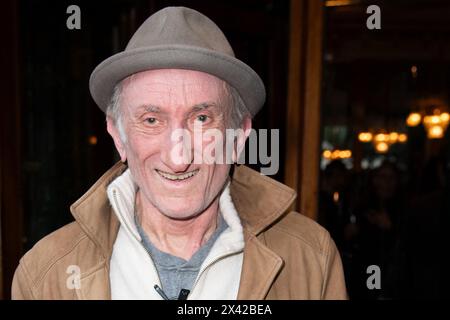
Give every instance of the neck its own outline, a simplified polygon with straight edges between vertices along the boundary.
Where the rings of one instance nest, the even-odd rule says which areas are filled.
[[[136,208],[139,221],[144,231],[154,246],[159,250],[184,259],[189,260],[192,256],[211,236],[217,227],[218,220],[219,198],[218,196],[208,208],[199,214],[191,218],[183,220],[174,219],[167,216],[162,213],[150,203],[144,199],[145,197],[138,191],[136,195]]]

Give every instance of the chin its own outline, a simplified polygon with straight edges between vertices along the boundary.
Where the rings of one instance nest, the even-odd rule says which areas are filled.
[[[198,215],[198,212],[191,212],[181,211],[181,212],[173,210],[168,210],[166,211],[160,211],[164,214],[163,215],[171,219],[176,220],[188,220]]]
[[[158,209],[163,214],[167,217],[178,220],[183,220],[191,218],[197,215],[204,210],[199,206],[191,206],[193,205],[186,206],[185,204],[181,206],[172,204],[166,204],[168,205],[161,204]]]

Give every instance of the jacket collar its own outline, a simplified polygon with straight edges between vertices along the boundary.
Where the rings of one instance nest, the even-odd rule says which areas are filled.
[[[292,189],[243,165],[235,166],[235,168],[230,188],[231,196],[234,203],[241,218],[244,228],[251,234],[256,236],[267,228],[276,221],[283,216],[283,215],[293,202],[296,197],[296,192]]]
[[[230,186],[230,195],[243,224],[245,242],[244,257],[240,289],[238,299],[260,299],[264,298],[271,284],[283,265],[282,259],[262,243],[257,237],[261,233],[282,217],[296,197],[295,191],[282,184],[259,173],[245,166],[241,165],[235,167]],[[109,170],[78,200],[70,208],[74,217],[84,231],[100,250],[108,271],[111,254],[120,224],[109,203],[107,195],[107,187],[112,181],[126,170],[127,166],[118,162]]]
[[[100,250],[102,257],[106,263],[107,268],[109,268],[109,259],[112,253],[114,242],[116,238],[120,224],[112,210],[113,210],[109,203],[106,191],[109,184],[127,168],[119,161],[98,179],[84,195],[71,205],[70,209],[73,216],[83,230]]]

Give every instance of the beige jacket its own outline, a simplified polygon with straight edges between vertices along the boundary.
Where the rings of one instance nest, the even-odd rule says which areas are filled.
[[[241,219],[244,230],[245,248],[238,299],[346,299],[347,297],[341,261],[335,245],[328,232],[313,221],[298,213],[287,211],[296,196],[294,191],[280,183],[244,166],[237,166],[230,187],[231,196]],[[115,239],[119,228],[119,223],[109,203],[106,191],[107,185],[125,170],[125,165],[118,163],[107,172],[91,187],[89,191],[71,206],[71,212],[76,220],[47,236],[36,244],[21,260],[15,274],[12,286],[12,299],[111,299],[109,275],[109,264]],[[74,269],[70,266],[78,266],[81,271],[78,283],[72,281]]]

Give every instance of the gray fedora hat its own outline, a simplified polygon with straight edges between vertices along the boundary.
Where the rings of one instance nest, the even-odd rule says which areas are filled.
[[[223,80],[236,89],[252,117],[260,110],[264,103],[266,94],[264,84],[254,70],[240,60],[236,59],[233,51],[225,36],[215,23],[204,15],[194,10],[183,7],[167,7],[150,16],[138,29],[130,40],[125,50],[108,58],[99,64],[92,73],[90,79],[90,92],[97,105],[105,112],[116,84],[130,75],[143,71],[157,69],[183,69],[201,71],[215,76]]]

